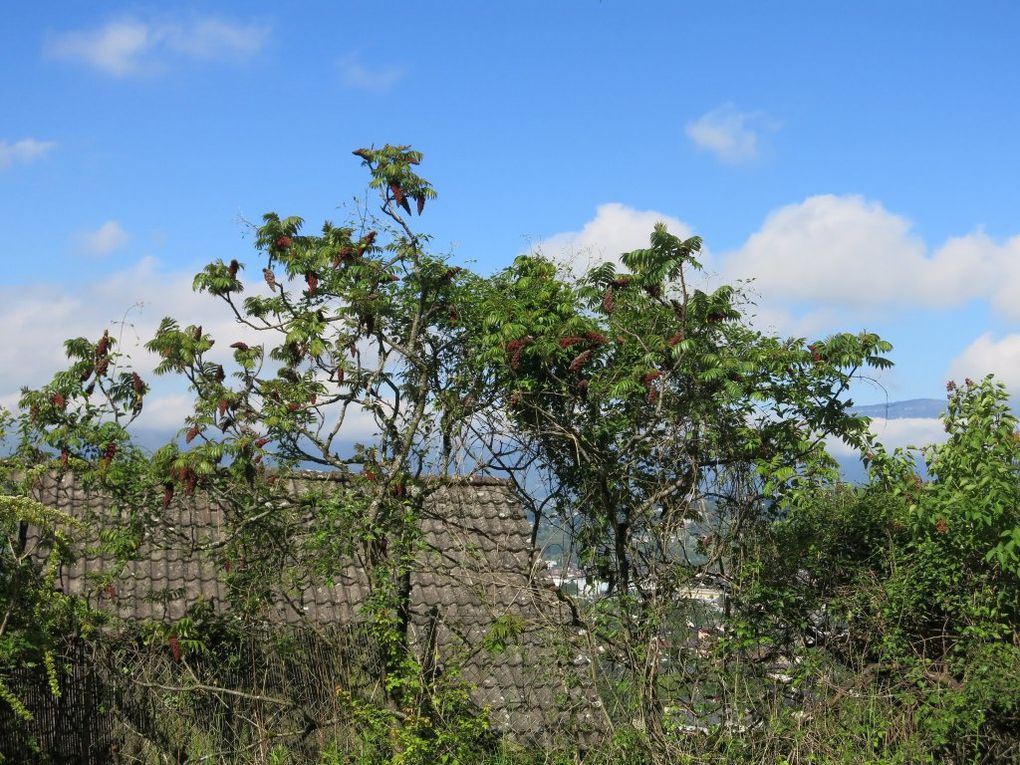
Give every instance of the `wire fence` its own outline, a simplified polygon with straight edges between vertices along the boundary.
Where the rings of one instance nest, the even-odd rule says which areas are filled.
[[[327,630],[257,630],[209,651],[188,651],[173,641],[153,643],[126,636],[89,645],[81,640],[69,641],[60,655],[60,697],[53,696],[42,668],[21,668],[12,673],[11,686],[33,714],[31,723],[20,721],[6,708],[0,708],[0,752],[8,762],[71,764],[192,762],[265,762],[278,746],[314,760],[321,749],[341,731],[352,699],[379,700],[382,668],[380,652],[363,629],[335,627]]]

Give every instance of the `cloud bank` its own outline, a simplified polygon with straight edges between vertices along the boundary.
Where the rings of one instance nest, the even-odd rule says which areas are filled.
[[[859,195],[815,195],[773,211],[739,247],[725,253],[706,253],[702,259],[720,282],[729,283],[753,277],[751,290],[756,299],[754,324],[783,334],[804,335],[822,334],[852,324],[866,324],[896,317],[911,309],[957,310],[982,301],[1004,320],[1020,320],[1020,235],[996,240],[980,229],[948,239],[933,249],[924,244],[907,218],[889,211],[879,203]],[[693,228],[681,220],[660,212],[634,209],[618,203],[600,204],[593,217],[578,230],[556,234],[539,242],[535,249],[579,272],[606,259],[618,262],[622,252],[645,246],[655,221],[664,221],[677,236],[690,236]],[[1020,394],[1020,337],[1020,333],[1001,336],[981,335],[948,367],[951,378],[980,377],[992,372]]]
[[[107,328],[118,341],[118,349],[130,355],[130,364],[154,387],[139,424],[142,428],[169,427],[180,424],[184,409],[177,405],[185,395],[180,385],[152,377],[152,370],[159,360],[142,347],[155,333],[161,319],[167,315],[178,317],[183,324],[201,324],[219,340],[217,351],[227,357],[229,343],[242,338],[241,330],[217,300],[205,294],[199,295],[191,291],[192,273],[165,270],[155,259],[145,258],[131,267],[74,288],[42,283],[28,286],[0,287],[0,326],[5,327],[5,342],[0,345],[0,405],[11,409],[17,404],[22,386],[36,387],[46,383],[55,372],[67,365],[62,343],[70,337],[83,336],[96,341]]]
[[[619,257],[622,253],[649,246],[649,237],[656,222],[664,222],[672,234],[684,238],[692,236],[692,229],[679,219],[656,211],[640,211],[618,203],[606,203],[598,206],[593,219],[585,223],[579,231],[563,232],[541,240],[530,249],[562,264],[575,273],[582,273],[592,266],[606,261],[621,262]]]
[[[1009,334],[997,339],[990,333],[984,333],[973,341],[962,353],[951,362],[949,369],[949,378],[960,382],[969,377],[978,380],[991,372],[1016,395],[1020,394],[1020,334]]]

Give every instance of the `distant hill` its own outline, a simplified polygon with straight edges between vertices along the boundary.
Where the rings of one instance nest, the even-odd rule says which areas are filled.
[[[925,398],[879,404],[855,406],[851,409],[854,413],[874,418],[894,419],[915,418],[937,418],[946,408],[945,400]]]

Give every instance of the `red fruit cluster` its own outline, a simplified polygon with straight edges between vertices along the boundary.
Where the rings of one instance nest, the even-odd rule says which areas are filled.
[[[590,358],[592,354],[592,350],[584,350],[573,359],[568,368],[570,372],[575,372],[581,368]]]
[[[947,533],[948,529],[948,524],[945,518],[940,517],[937,521],[935,525],[935,530],[937,534],[943,535]]]
[[[443,282],[448,282],[452,280],[456,275],[464,270],[460,267],[453,266],[447,269],[439,279]]]
[[[609,287],[604,293],[602,301],[602,309],[605,313],[610,314],[614,311],[614,293],[612,287]]]
[[[191,496],[194,492],[197,485],[197,474],[189,468],[184,468],[179,472],[180,480],[184,487],[186,496]]]
[[[652,370],[643,376],[642,381],[645,386],[650,386],[652,382],[661,377],[662,373],[660,370]]]
[[[674,347],[685,339],[685,335],[682,329],[670,337],[667,341],[667,345],[670,347]]]
[[[179,639],[175,636],[169,636],[168,642],[173,658],[175,662],[180,662],[182,657],[182,651]]]
[[[600,332],[592,330],[593,331],[587,331],[584,336],[586,340],[596,343],[600,345],[604,345],[608,343],[608,339],[603,335]]]
[[[59,409],[64,409],[66,405],[66,399],[62,393],[56,392],[51,398],[51,402],[53,406]]]
[[[277,248],[281,250],[286,250],[290,248],[293,243],[291,237],[285,235],[281,235],[276,238],[274,243]]]
[[[559,347],[564,349],[576,344],[584,342],[585,338],[578,336],[570,336],[562,338],[559,342]]]
[[[514,340],[506,344],[505,349],[508,353],[512,354],[510,364],[511,370],[517,370],[520,362],[523,348],[532,341],[530,336],[525,338]]]
[[[105,468],[109,466],[117,452],[118,446],[113,442],[109,442],[105,448],[100,463],[101,467]]]
[[[190,444],[199,434],[201,429],[199,425],[193,425],[187,432],[185,438],[185,443]]]

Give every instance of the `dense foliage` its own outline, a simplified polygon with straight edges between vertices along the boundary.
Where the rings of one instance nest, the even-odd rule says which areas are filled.
[[[352,555],[364,564],[372,589],[362,612],[372,641],[381,647],[380,696],[365,696],[337,687],[333,739],[312,753],[306,728],[295,746],[253,728],[235,739],[235,752],[216,751],[210,734],[199,736],[205,710],[226,698],[265,702],[253,693],[212,683],[162,687],[164,701],[191,710],[187,741],[170,732],[147,743],[147,757],[218,757],[221,761],[346,762],[970,762],[1020,760],[1020,440],[1005,390],[991,379],[950,386],[944,445],[917,453],[884,451],[852,409],[848,390],[864,370],[888,367],[889,344],[870,332],[810,341],[761,333],[747,319],[748,298],[735,286],[706,287],[697,258],[701,243],[655,227],[649,245],[574,278],[540,255],[526,255],[490,278],[448,264],[410,224],[436,193],[416,172],[422,156],[406,146],[357,150],[379,199],[379,219],[368,215],[308,235],[300,218],[267,214],[255,233],[257,265],[216,260],[195,277],[195,289],[219,298],[236,320],[237,336],[216,339],[199,327],[166,317],[146,348],[160,359],[154,373],[183,379],[195,397],[175,439],[151,455],[132,445],[131,429],[151,392],[110,334],[67,341],[69,367],[40,389],[24,391],[2,475],[3,568],[0,572],[0,701],[26,721],[31,715],[9,681],[23,668],[42,667],[55,694],[61,690],[54,646],[72,630],[103,644],[111,618],[53,590],[56,565],[75,554],[76,523],[30,499],[33,474],[69,471],[110,498],[97,548],[116,561],[129,562],[143,543],[175,544],[164,519],[175,501],[206,493],[223,508],[227,533],[203,552],[229,574],[231,617],[197,611],[174,623],[136,624],[126,645],[169,646],[170,665],[234,667],[281,586],[333,580]],[[558,590],[587,646],[607,725],[596,735],[526,749],[500,737],[450,667],[444,678],[425,667],[410,638],[409,593],[425,500],[445,483],[472,474],[497,474],[513,482],[538,531],[555,528],[565,544],[564,564],[576,565],[603,590],[595,599]],[[843,485],[824,443],[833,437],[859,448],[871,474],[864,486]],[[342,473],[346,480],[329,494],[287,489],[287,475],[310,466]],[[476,649],[498,654],[521,626],[508,614]],[[709,584],[721,593],[718,613],[692,597]],[[270,650],[293,665],[302,654],[278,639]],[[287,723],[303,724],[299,702],[289,701]],[[112,587],[115,567],[94,588]]]

